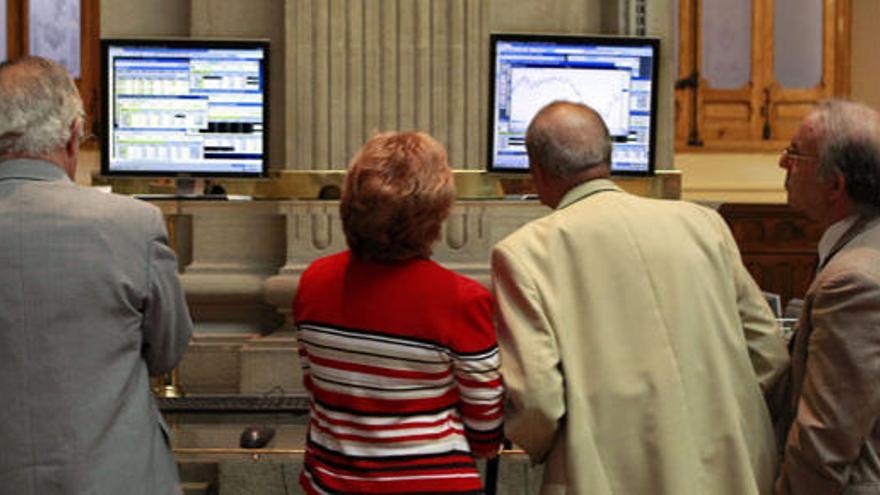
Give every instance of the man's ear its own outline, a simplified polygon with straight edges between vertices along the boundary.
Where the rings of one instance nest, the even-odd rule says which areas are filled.
[[[533,182],[537,183],[539,181],[543,178],[541,174],[541,169],[539,165],[535,162],[529,159],[529,169]]]
[[[540,196],[542,189],[545,184],[543,171],[541,167],[537,162],[530,160],[529,163],[529,169],[533,185],[536,193]]]
[[[835,171],[831,177],[827,179],[829,198],[834,201],[839,200],[844,198],[848,198],[848,193],[846,189],[846,179],[840,171]]]
[[[80,138],[84,132],[84,120],[81,118],[77,118],[71,123],[70,130],[70,136],[65,146],[67,153],[75,159],[78,154],[80,146]]]
[[[70,179],[75,180],[79,152],[80,150],[80,138],[83,134],[84,119],[80,118],[76,118],[71,124],[70,129],[70,136],[64,147],[63,167]]]

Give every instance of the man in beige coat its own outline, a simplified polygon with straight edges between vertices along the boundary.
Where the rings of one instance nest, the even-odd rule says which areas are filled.
[[[778,380],[788,364],[787,354],[763,295],[745,269],[728,227],[715,212],[689,203],[640,198],[624,192],[608,179],[611,147],[607,129],[597,112],[579,104],[557,102],[539,111],[528,129],[527,145],[533,177],[542,202],[556,211],[523,227],[499,243],[492,252],[493,281],[498,303],[502,371],[508,391],[506,434],[537,462],[546,462],[542,493],[603,494],[745,495],[771,492],[777,466],[774,436],[764,396]]]
[[[807,293],[794,340],[789,408],[790,429],[787,436],[782,473],[777,487],[780,494],[880,494],[880,323],[880,116],[872,109],[850,102],[828,101],[820,104],[804,121],[780,159],[780,166],[785,169],[789,205],[827,227],[819,245],[820,269]]]

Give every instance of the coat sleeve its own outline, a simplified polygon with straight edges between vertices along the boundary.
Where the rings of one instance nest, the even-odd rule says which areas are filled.
[[[492,254],[493,287],[496,294],[499,345],[501,353],[501,368],[507,390],[507,399],[505,407],[505,432],[508,438],[524,449],[534,462],[542,462],[552,449],[560,423],[565,414],[564,383],[560,367],[560,357],[556,338],[542,306],[541,299],[525,266],[517,261],[511,251],[497,245]]]
[[[720,216],[716,215],[729,253],[736,293],[738,310],[751,363],[761,387],[766,397],[770,398],[779,386],[790,364],[789,354],[779,331],[778,325],[760,289],[744,265],[736,243],[729,229]]]
[[[788,436],[780,485],[785,493],[824,494],[841,493],[848,482],[850,467],[859,457],[863,446],[876,422],[880,403],[880,315],[877,304],[880,299],[880,279],[867,267],[863,270],[851,268],[823,274],[817,283],[809,316],[812,329],[809,338],[804,380],[795,418]]]
[[[164,221],[158,209],[154,209],[150,220],[149,245],[147,252],[147,286],[142,328],[144,344],[142,352],[150,374],[154,376],[170,371],[178,362],[189,344],[192,333],[192,324],[177,271],[178,265],[176,255],[169,246]]]

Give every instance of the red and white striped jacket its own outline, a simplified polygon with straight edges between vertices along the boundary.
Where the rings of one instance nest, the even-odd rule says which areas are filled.
[[[473,456],[497,452],[501,439],[503,388],[498,370],[499,360],[494,331],[491,295],[481,285],[427,260],[415,260],[393,265],[359,262],[345,252],[314,261],[301,278],[294,304],[305,386],[313,398],[304,469],[300,481],[307,493],[481,493],[482,487]]]

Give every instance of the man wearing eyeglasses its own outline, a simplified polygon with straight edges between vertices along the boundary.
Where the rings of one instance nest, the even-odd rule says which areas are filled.
[[[0,493],[22,495],[106,494],[169,495],[182,493],[177,469],[169,444],[169,434],[151,395],[148,376],[167,372],[178,362],[190,340],[192,325],[177,274],[177,259],[168,245],[163,217],[156,207],[136,200],[77,186],[73,183],[83,126],[83,104],[67,71],[61,65],[36,56],[0,64],[0,447]]]
[[[807,116],[780,160],[780,167],[786,170],[786,187],[789,205],[827,228],[819,244],[819,270],[806,295],[794,342],[786,424],[788,428],[782,472],[775,488],[779,494],[880,494],[880,323],[880,117],[876,111],[856,103],[832,100],[822,103]]]

